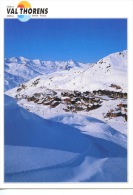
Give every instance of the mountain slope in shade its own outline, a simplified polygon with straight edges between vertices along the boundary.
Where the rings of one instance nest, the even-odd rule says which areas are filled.
[[[4,81],[4,90],[6,91],[19,85],[20,84],[25,82],[27,80],[19,76],[16,76],[7,72],[6,73],[5,71],[4,76],[6,79]]]
[[[15,100],[5,95],[5,167],[5,182],[63,182],[61,181],[70,182],[123,182],[127,181],[127,164],[126,160],[127,152],[125,148],[119,145],[119,141],[116,143],[107,139],[100,138],[85,134],[74,126],[68,125],[53,121],[43,119],[40,117],[31,113],[17,105]],[[103,123],[102,128],[107,132],[107,125]],[[95,126],[98,130],[99,123],[95,122]],[[108,126],[108,131],[113,131],[113,129]],[[93,118],[89,118],[90,122],[96,120]],[[121,139],[120,133],[118,138]],[[78,124],[78,120],[74,122]],[[63,116],[60,116],[61,121]]]

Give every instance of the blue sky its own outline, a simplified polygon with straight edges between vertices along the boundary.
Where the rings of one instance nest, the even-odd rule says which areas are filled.
[[[12,57],[17,57],[21,56],[25,57],[29,59],[52,60],[68,60],[72,59],[76,61],[85,62],[95,62],[111,53],[127,49],[127,19],[31,19],[27,22],[21,22],[17,19],[5,19],[4,24],[4,40],[5,58]]]

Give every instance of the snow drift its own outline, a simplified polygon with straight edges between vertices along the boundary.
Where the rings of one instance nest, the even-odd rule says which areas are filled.
[[[115,143],[106,138],[98,137],[94,137],[93,135],[85,134],[73,125],[69,125],[50,120],[46,120],[25,110],[17,105],[16,101],[5,95],[5,182],[80,182],[123,182],[127,181],[127,149],[118,143]],[[90,121],[94,119],[91,117]]]

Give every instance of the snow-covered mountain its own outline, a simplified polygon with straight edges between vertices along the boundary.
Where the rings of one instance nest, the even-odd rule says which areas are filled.
[[[73,68],[72,68],[68,71],[69,70],[58,71],[51,73],[39,76],[35,78],[34,78],[25,84],[26,86],[24,93],[27,94],[33,90],[33,92],[37,91],[44,87],[45,88],[56,89],[60,89],[86,91],[90,91],[102,89],[103,90],[109,90],[127,92],[127,51],[122,51],[124,52],[118,52],[110,55],[100,60],[96,63],[87,65],[85,63],[84,67],[83,64],[78,64],[78,66],[74,64]],[[111,86],[116,85],[120,87],[117,89]],[[36,86],[32,84],[38,80],[38,82]],[[14,89],[9,92],[10,95],[14,90],[14,93],[16,89]],[[17,71],[19,72],[18,68]]]
[[[128,115],[127,94],[127,51],[123,51],[112,54],[92,64],[77,63],[73,61],[65,62],[48,62],[43,63],[39,60],[35,60],[31,61],[24,58],[13,58],[5,61],[5,81],[7,88],[11,88],[16,85],[18,86],[5,92],[9,96],[5,96],[5,182],[59,182],[63,181],[76,182],[123,182],[127,181],[127,122]],[[14,100],[10,97],[17,98]]]
[[[56,89],[66,89],[74,90],[85,91],[89,90],[90,91],[102,89],[112,90],[111,84],[115,84],[120,86],[120,90],[124,92],[127,91],[127,51],[122,51],[124,52],[116,53],[112,54],[98,61],[98,62],[82,68],[78,68],[76,67],[72,69],[68,72],[64,71],[55,73],[52,73],[48,75],[40,77],[40,84],[41,86],[45,85],[45,87]]]
[[[4,70],[5,72],[5,91],[17,86],[22,83],[27,81],[35,77],[40,75],[44,75],[50,73],[58,71],[67,70],[69,70],[75,67],[81,67],[85,64],[71,60],[67,61],[54,61],[56,62],[50,61],[42,61],[37,59],[33,60],[30,60],[23,57],[19,57],[19,58],[14,57],[12,58],[5,58]]]
[[[110,84],[115,83],[121,86],[124,91],[127,87],[126,76],[127,78],[127,51],[125,50],[122,52],[118,52],[110,55],[102,59],[95,63],[84,63],[76,62],[72,60],[68,61],[54,61],[56,62],[49,61],[33,60],[29,60],[23,57],[16,58],[14,57],[9,59],[5,58],[5,91],[17,86],[20,84],[38,76],[43,75],[41,78],[42,82],[45,80],[45,86],[52,88],[64,88],[68,89],[69,88],[73,90],[76,89],[85,90],[104,89],[109,88]]]

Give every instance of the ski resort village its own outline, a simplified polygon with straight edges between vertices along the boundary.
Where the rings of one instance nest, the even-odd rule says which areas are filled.
[[[127,132],[128,112],[127,69],[127,50],[113,53],[105,57],[94,63],[84,63],[71,60],[67,61],[42,61],[38,59],[32,60],[20,57],[5,58],[5,151],[5,182],[72,182],[76,181],[87,182],[123,182],[127,181]]]

